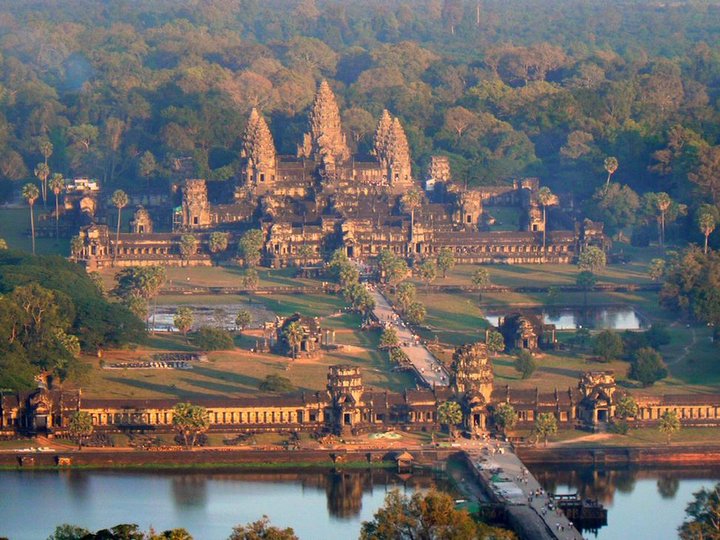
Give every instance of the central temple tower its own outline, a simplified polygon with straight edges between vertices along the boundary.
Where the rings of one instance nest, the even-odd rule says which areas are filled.
[[[311,158],[331,168],[336,164],[344,163],[351,157],[342,128],[339,110],[335,96],[326,80],[322,80],[315,97],[309,117],[310,132],[305,134],[302,146],[298,148],[298,157]]]

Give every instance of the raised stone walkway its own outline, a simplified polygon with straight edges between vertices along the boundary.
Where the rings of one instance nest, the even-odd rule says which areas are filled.
[[[505,503],[510,523],[521,538],[529,540],[582,540],[583,536],[559,509],[548,510],[549,497],[543,492],[539,495],[541,488],[539,483],[523,464],[508,444],[498,443],[494,445],[492,443],[487,446],[490,452],[473,449],[465,449],[466,456],[477,480],[481,482],[489,494],[495,501]],[[499,469],[503,472],[498,474],[506,481],[500,482],[493,482],[494,471]]]
[[[374,315],[379,322],[395,328],[401,345],[401,349],[407,356],[418,378],[429,388],[449,385],[449,375],[444,367],[418,339],[395,311],[381,291],[376,287],[368,287],[375,301]]]

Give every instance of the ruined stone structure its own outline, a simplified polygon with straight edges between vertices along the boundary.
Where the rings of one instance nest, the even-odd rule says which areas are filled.
[[[319,352],[322,341],[323,331],[317,318],[312,318],[303,316],[296,312],[294,315],[277,321],[275,325],[275,331],[276,335],[275,344],[275,350],[281,354],[293,356],[313,357]],[[296,344],[291,343],[289,328],[292,325],[299,330]]]
[[[515,313],[505,317],[500,320],[498,327],[499,331],[503,336],[507,352],[517,349],[526,350],[533,352],[537,351],[541,348],[549,348],[555,345],[556,341],[556,330],[555,325],[543,323],[540,317],[532,314],[527,314]]]
[[[537,199],[539,180],[524,179],[500,186],[465,189],[453,183],[448,158],[432,156],[428,171],[434,189],[423,196],[420,207],[415,209],[413,231],[410,226],[411,217],[400,203],[401,195],[416,187],[407,137],[399,119],[384,111],[378,121],[371,156],[351,156],[343,130],[337,102],[328,82],[322,82],[309,113],[308,129],[295,156],[278,155],[269,126],[260,112],[252,109],[242,139],[242,167],[235,184],[213,185],[202,179],[187,179],[177,184],[172,209],[172,233],[191,232],[199,237],[202,255],[206,249],[205,234],[217,229],[230,233],[230,247],[235,245],[240,234],[253,227],[264,231],[263,263],[269,266],[316,265],[340,247],[352,258],[367,261],[384,249],[411,258],[434,257],[442,248],[450,248],[460,263],[570,263],[587,244],[605,245],[602,225],[588,222],[560,230],[551,217],[547,224]],[[159,224],[135,219],[130,234],[121,235],[117,265],[143,264],[154,256],[157,264],[184,264],[174,237],[160,237]],[[93,270],[109,264],[114,235],[101,238],[105,244],[80,250],[76,257]],[[519,213],[519,222],[516,231],[493,231],[492,207],[512,207]],[[145,251],[138,243],[153,237],[169,249]],[[206,264],[210,259],[198,256],[186,264]],[[90,242],[88,232],[81,230],[81,239]],[[556,200],[545,203],[546,207],[559,205]],[[561,224],[573,223],[568,215]],[[102,217],[92,225],[102,225]]]
[[[134,214],[133,218],[130,223],[130,228],[134,234],[153,234],[153,222],[148,211],[143,206],[139,206]]]

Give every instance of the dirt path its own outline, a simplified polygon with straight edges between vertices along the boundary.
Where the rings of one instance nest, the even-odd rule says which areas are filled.
[[[612,435],[608,433],[594,433],[566,441],[552,442],[547,445],[551,447],[559,446],[563,446],[569,444],[575,444],[581,442],[595,442],[599,441],[608,440]]]

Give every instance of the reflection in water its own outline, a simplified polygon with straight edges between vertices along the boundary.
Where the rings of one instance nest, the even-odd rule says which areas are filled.
[[[367,475],[349,473],[351,472],[338,471],[329,474],[326,478],[327,507],[330,515],[339,518],[349,518],[360,514],[362,508],[363,476]]]
[[[65,470],[59,471],[59,474],[65,477],[68,489],[73,498],[79,501],[85,501],[91,494],[88,476],[77,470],[68,469],[70,470]]]
[[[674,499],[679,489],[679,479],[675,476],[666,474],[660,476],[657,481],[657,490],[660,496],[664,499]]]
[[[598,329],[631,330],[646,328],[647,324],[637,312],[628,307],[591,307],[584,308],[564,308],[556,307],[522,310],[541,316],[545,324],[554,324],[558,330],[573,330],[581,327]],[[494,326],[498,326],[499,318],[509,314],[506,312],[487,312],[484,318]]]
[[[186,529],[196,538],[206,540],[226,539],[233,526],[257,520],[264,514],[269,515],[275,525],[293,527],[300,538],[356,538],[362,522],[370,519],[383,503],[386,493],[397,486],[405,495],[436,485],[435,477],[420,473],[403,478],[387,470],[364,469],[359,471],[299,470],[288,469],[267,471],[178,472],[156,471],[141,472],[76,470],[59,473],[54,471],[0,471],[0,493],[23,493],[22,497],[0,497],[0,536],[20,540],[46,539],[58,524],[71,523],[94,531],[130,521],[145,529],[162,530],[181,527]],[[27,508],[33,508],[33,520],[27,520]]]
[[[183,474],[181,475],[173,476],[171,483],[173,498],[175,505],[180,509],[194,507],[204,507],[207,503],[207,477],[197,474]]]
[[[695,468],[679,469],[595,468],[591,466],[581,466],[573,468],[558,466],[533,466],[532,471],[542,485],[549,493],[566,494],[576,493],[583,498],[598,499],[608,510],[608,525],[593,533],[598,540],[625,538],[636,540],[674,538],[676,529],[684,520],[684,508],[701,486],[710,487],[720,478],[720,469]]]

